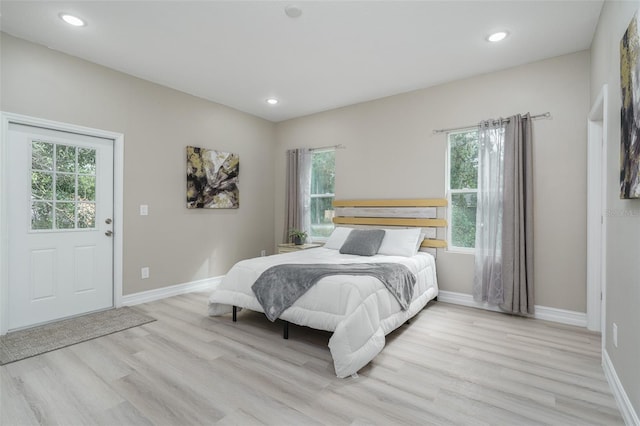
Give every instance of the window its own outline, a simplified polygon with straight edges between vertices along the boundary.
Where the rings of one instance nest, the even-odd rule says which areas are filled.
[[[312,151],[312,161],[310,201],[311,230],[310,236],[312,240],[321,240],[326,238],[330,235],[334,228],[332,220],[334,216],[333,203],[335,196],[334,192],[335,176],[335,149]]]
[[[478,170],[478,134],[476,130],[451,133],[448,136],[448,174],[447,178],[449,207],[448,212],[448,238],[450,250],[468,251],[473,249],[475,245],[476,216]]]
[[[92,149],[34,140],[31,145],[31,230],[94,229],[96,213],[96,150]]]

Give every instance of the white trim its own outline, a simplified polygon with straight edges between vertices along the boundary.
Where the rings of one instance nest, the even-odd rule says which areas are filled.
[[[2,124],[0,139],[0,335],[7,334],[9,318],[7,306],[8,302],[8,256],[9,252],[8,247],[8,200],[6,199],[8,192],[7,182],[9,176],[5,176],[8,165],[7,153],[8,125],[4,115],[0,113]]]
[[[587,176],[588,193],[587,208],[587,328],[594,331],[599,331],[603,332],[602,341],[605,342],[605,332],[606,327],[604,323],[605,298],[606,244],[606,219],[604,215],[606,204],[607,148],[607,85],[604,84],[591,109],[588,119],[588,153]]]
[[[212,290],[221,283],[223,276],[218,276],[176,285],[145,291],[123,296],[122,301],[122,306],[130,306],[154,301],[174,296],[197,291],[203,291]]]
[[[549,321],[587,328],[587,314],[584,312],[580,312],[561,309],[550,307],[535,305],[535,311],[534,318]]]
[[[123,244],[124,230],[123,225],[124,213],[123,209],[124,191],[124,135],[121,135],[114,139],[114,195],[113,212],[114,216],[113,220],[114,254],[113,276],[114,282],[114,306],[117,308],[122,306],[123,288]]]
[[[626,425],[640,425],[640,417],[635,411],[633,406],[621,383],[606,349],[603,352],[603,358],[602,365],[605,376],[609,384],[622,416]]]
[[[537,319],[555,322],[570,325],[582,327],[586,327],[587,323],[586,317],[586,313],[535,305],[535,311],[534,318]],[[497,307],[490,305],[486,302],[476,302],[470,294],[446,291],[440,290],[438,294],[438,301],[472,307],[498,312],[504,312]]]
[[[81,134],[113,140],[114,144],[114,214],[113,221],[114,225],[113,280],[113,303],[115,307],[121,306],[122,290],[123,250],[123,208],[124,156],[124,134],[65,123],[23,115],[5,112],[0,112],[1,129],[0,148],[0,187],[1,191],[0,200],[0,233],[3,237],[0,241],[0,335],[6,334],[8,330],[8,249],[8,191],[6,187],[8,179],[5,174],[7,169],[7,142],[9,127],[9,123],[14,123],[56,130]]]

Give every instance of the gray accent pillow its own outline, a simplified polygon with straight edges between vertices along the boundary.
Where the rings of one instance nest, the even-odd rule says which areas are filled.
[[[350,232],[340,250],[340,254],[350,254],[364,256],[372,256],[376,254],[380,246],[385,235],[385,231],[380,229],[360,230],[355,229]]]

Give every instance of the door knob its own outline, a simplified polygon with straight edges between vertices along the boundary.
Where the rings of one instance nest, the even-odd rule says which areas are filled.
[[[113,235],[113,232],[111,230],[107,230],[105,233],[105,235],[109,237]]]
[[[105,218],[105,222],[106,224],[110,224],[112,223],[112,219],[111,218],[107,218],[106,220]]]

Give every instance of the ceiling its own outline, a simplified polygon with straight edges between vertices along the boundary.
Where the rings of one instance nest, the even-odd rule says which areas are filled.
[[[0,4],[0,29],[8,34],[267,119],[275,122],[418,89],[590,48],[603,1],[289,1],[80,1],[72,2],[3,0]],[[57,16],[62,12],[74,14],[88,22],[84,27],[71,27]],[[505,29],[511,35],[501,43],[489,43],[485,39],[491,32]],[[301,17],[291,18],[285,14],[285,7],[292,4],[303,10]],[[273,107],[264,101],[274,96],[281,101]]]

